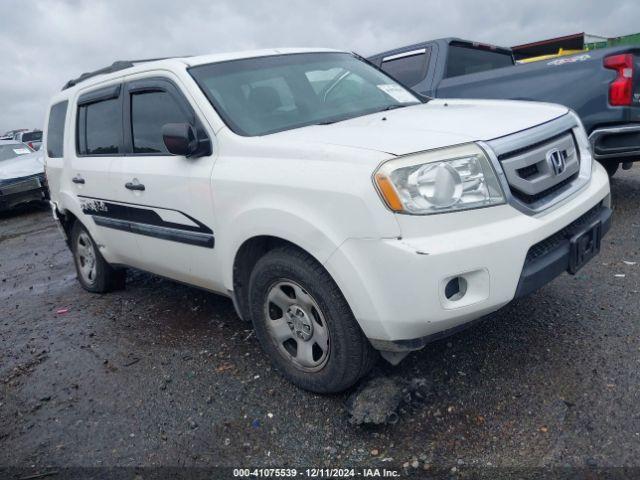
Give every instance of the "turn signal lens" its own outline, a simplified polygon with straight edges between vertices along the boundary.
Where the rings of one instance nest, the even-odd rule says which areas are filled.
[[[401,202],[395,189],[389,178],[385,174],[381,173],[377,173],[375,176],[376,183],[381,194],[387,205],[390,209],[394,211],[399,212],[403,210],[402,202]]]

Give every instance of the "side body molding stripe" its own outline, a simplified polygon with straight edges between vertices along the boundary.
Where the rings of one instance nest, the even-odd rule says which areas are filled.
[[[214,238],[212,234],[203,233],[153,225],[137,223],[113,218],[96,216],[94,220],[97,225],[118,230],[129,231],[133,233],[154,237],[166,240],[189,244],[209,248],[214,248]]]
[[[92,217],[97,226],[125,231],[141,235],[208,248],[214,248],[215,241],[213,231],[201,222],[180,211],[150,206],[119,202],[82,196],[79,196],[83,213]],[[173,212],[172,217],[178,221],[181,215],[185,223],[176,223],[176,221],[165,221],[158,212]]]

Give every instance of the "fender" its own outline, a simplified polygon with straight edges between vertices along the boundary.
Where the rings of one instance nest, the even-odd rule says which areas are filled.
[[[243,243],[252,238],[259,236],[273,236],[290,242],[305,250],[319,262],[323,264],[339,246],[345,240],[336,235],[329,237],[330,230],[319,228],[320,222],[308,217],[304,218],[300,215],[290,211],[286,211],[276,208],[257,208],[245,211],[233,219],[233,227],[227,230],[233,233],[230,239],[218,241],[216,248],[220,248],[220,255],[222,266],[224,287],[228,290],[233,290],[233,266],[236,255]]]

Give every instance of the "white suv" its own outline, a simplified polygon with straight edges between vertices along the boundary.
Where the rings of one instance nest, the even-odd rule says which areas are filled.
[[[298,386],[318,392],[337,392],[355,383],[371,367],[379,353],[397,364],[407,353],[492,312],[543,285],[564,271],[574,273],[600,250],[600,240],[610,225],[610,195],[607,174],[592,158],[585,133],[576,115],[558,105],[505,101],[438,100],[420,98],[355,55],[331,50],[287,49],[120,63],[70,81],[52,102],[45,135],[47,173],[55,218],[60,222],[74,256],[79,281],[86,290],[101,293],[124,285],[123,267],[131,266],[232,297],[240,317],[253,322],[257,336],[278,369]]]

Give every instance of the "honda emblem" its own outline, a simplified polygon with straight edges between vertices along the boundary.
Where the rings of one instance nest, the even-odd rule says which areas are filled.
[[[556,176],[564,172],[566,166],[566,162],[565,153],[557,149],[553,149],[548,151],[546,155],[546,159]]]

